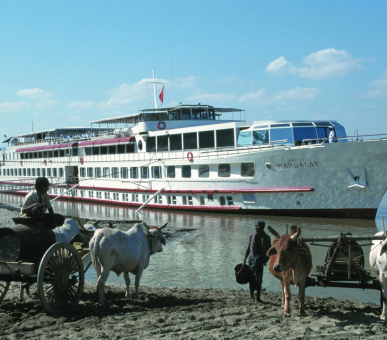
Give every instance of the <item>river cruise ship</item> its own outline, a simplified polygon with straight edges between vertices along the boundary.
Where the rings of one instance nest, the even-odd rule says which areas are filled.
[[[51,183],[49,194],[54,198],[68,199],[143,208],[273,215],[358,218],[373,219],[387,188],[387,135],[359,136],[349,137],[342,125],[335,121],[244,121],[244,111],[231,108],[220,108],[198,104],[159,109],[142,110],[135,114],[94,121],[86,128],[61,128],[15,136],[5,141],[9,144],[0,154],[0,192],[25,194],[34,189],[35,178],[45,176]],[[335,138],[329,142],[330,127],[335,131]]]

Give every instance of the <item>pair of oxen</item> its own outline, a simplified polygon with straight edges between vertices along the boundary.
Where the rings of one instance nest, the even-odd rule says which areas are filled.
[[[275,236],[271,247],[266,255],[271,256],[269,266],[270,272],[281,281],[282,301],[285,316],[290,316],[290,302],[291,298],[290,283],[299,287],[298,300],[299,298],[299,313],[304,314],[305,289],[310,279],[308,276],[312,268],[312,256],[309,248],[301,237],[301,228],[297,226],[292,226],[290,235],[280,235],[272,228],[268,226],[269,231]],[[378,275],[381,286],[381,295],[382,313],[379,319],[386,320],[387,286],[387,238],[383,240],[373,240],[369,258],[370,265],[373,271]],[[384,232],[379,232],[374,236],[381,236]]]
[[[144,222],[136,225],[127,232],[106,228],[97,230],[90,242],[90,250],[93,263],[97,272],[99,301],[101,305],[105,305],[104,286],[110,272],[113,271],[118,274],[123,272],[126,284],[126,296],[129,296],[129,287],[130,283],[128,272],[135,274],[135,296],[138,297],[139,282],[144,269],[148,267],[150,255],[162,251],[162,245],[165,245],[165,239],[162,230],[167,224],[160,227],[150,227]],[[298,286],[299,313],[304,314],[305,289],[310,279],[308,276],[312,268],[312,258],[311,251],[301,237],[301,228],[297,226],[291,226],[290,235],[279,235],[272,227],[268,226],[269,230],[275,237],[267,254],[270,258],[269,268],[272,274],[281,281],[282,303],[285,316],[290,316],[290,303],[291,297],[290,284]],[[387,297],[387,241],[374,240],[372,245],[369,259],[371,267],[378,275],[381,284],[382,320],[386,318],[385,312]],[[375,235],[383,235],[382,231]]]

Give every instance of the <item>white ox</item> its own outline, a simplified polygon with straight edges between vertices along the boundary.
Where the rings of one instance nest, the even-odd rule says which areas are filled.
[[[373,240],[370,253],[369,259],[370,265],[372,269],[379,277],[380,282],[381,286],[381,293],[382,313],[379,319],[386,320],[386,314],[387,292],[387,254],[386,256],[387,250],[387,239],[383,241],[381,240]],[[384,232],[379,232],[374,236],[382,236]]]
[[[167,223],[160,227],[153,226],[149,227],[145,222],[137,224],[126,232],[108,228],[98,229],[92,238],[89,243],[92,262],[96,271],[98,280],[97,289],[100,305],[106,305],[104,290],[104,286],[111,270],[118,275],[123,272],[126,285],[126,292],[125,296],[129,298],[129,289],[130,281],[128,273],[130,272],[135,275],[135,298],[139,297],[138,290],[141,277],[144,270],[148,267],[150,256],[156,253],[162,251],[162,245],[166,243],[162,230],[167,224]],[[144,233],[143,227],[147,228],[147,234]]]

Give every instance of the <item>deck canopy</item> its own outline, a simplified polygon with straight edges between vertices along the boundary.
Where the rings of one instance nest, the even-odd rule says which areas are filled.
[[[95,146],[93,147],[104,145],[114,145],[132,143],[136,140],[134,136],[130,136],[128,137],[115,138],[103,139],[97,139],[85,141],[83,141],[79,143],[79,147],[86,147]]]
[[[152,121],[181,120],[191,120],[195,119],[210,120],[220,119],[223,113],[236,113],[240,115],[244,110],[232,108],[216,108],[211,106],[198,104],[200,105],[180,105],[175,107],[158,109],[147,109],[141,110],[137,113],[128,115],[109,118],[90,122],[91,125],[96,124],[100,125],[103,124],[110,125],[108,124],[123,125],[133,125],[139,122]]]
[[[68,143],[65,143],[48,145],[38,146],[32,147],[20,148],[16,150],[17,153],[26,152],[32,152],[45,151],[49,151],[57,149],[68,149],[73,147],[77,147],[78,143],[76,142],[72,142]]]

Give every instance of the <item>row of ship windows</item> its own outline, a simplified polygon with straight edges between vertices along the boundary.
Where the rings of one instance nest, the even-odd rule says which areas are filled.
[[[100,199],[133,203],[144,203],[148,201],[150,197],[150,194],[124,193],[93,191],[77,190],[73,190],[72,195],[76,197],[95,199]],[[178,196],[177,198],[175,195],[158,195],[153,199],[152,203],[156,204],[179,205],[177,204],[188,205],[194,205],[194,200],[193,196],[181,196],[181,203]],[[233,206],[234,204],[232,196],[219,196],[219,202],[221,206]],[[214,201],[213,195],[209,194],[206,196],[199,196],[198,201],[199,205],[205,205],[207,201]],[[62,193],[63,189],[54,188],[50,190],[50,193],[57,195]]]
[[[143,179],[150,178],[162,178],[162,166],[145,166],[141,167],[102,167],[104,168],[96,167],[81,167],[79,177],[100,178],[118,178],[125,179],[132,178],[130,179],[143,178]],[[191,178],[193,169],[197,169],[199,178],[209,178],[211,169],[209,165],[201,165],[197,166],[185,165],[180,167],[170,166],[165,166],[165,177],[170,178],[175,178],[178,173],[180,172],[182,178]],[[254,163],[240,163],[240,175],[243,177],[253,177],[255,173]],[[232,172],[231,171],[231,164],[219,164],[216,169],[218,177],[230,177]]]
[[[17,169],[6,169],[0,170],[0,175],[7,176],[25,176],[50,177],[63,177],[64,173],[64,169],[62,168],[22,168],[24,169],[19,168]]]
[[[150,178],[162,178],[162,166],[144,166],[142,167],[102,167],[104,168],[98,167],[81,167],[79,175],[82,178],[119,178],[123,179]],[[64,173],[64,168],[19,168],[17,169],[6,169],[0,170],[0,175],[7,176],[12,176],[63,177]],[[185,165],[180,167],[170,166],[166,167],[165,177],[170,178],[176,178],[177,169],[179,169],[182,178],[191,178],[192,174],[192,166],[188,165]],[[253,177],[255,173],[254,163],[241,163],[240,168],[240,175],[243,177]],[[219,164],[217,167],[217,173],[218,177],[231,177],[231,168],[230,164]],[[210,175],[210,165],[200,165],[196,167],[198,172],[198,177],[203,178],[208,178]]]

